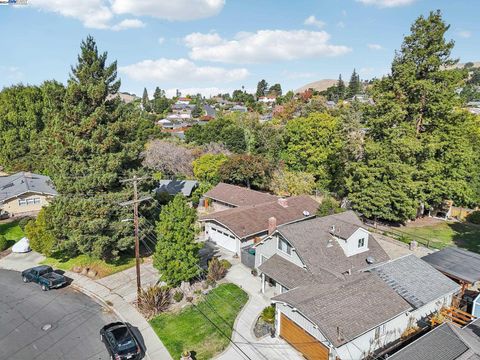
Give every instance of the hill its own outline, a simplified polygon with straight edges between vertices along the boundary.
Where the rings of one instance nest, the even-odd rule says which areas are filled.
[[[316,90],[319,91],[323,91],[330,87],[337,84],[337,80],[331,79],[324,79],[318,81],[307,84],[295,90],[295,93],[300,93],[311,88]]]

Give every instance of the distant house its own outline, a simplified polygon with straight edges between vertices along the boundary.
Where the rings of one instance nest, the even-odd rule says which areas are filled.
[[[170,195],[176,195],[180,193],[187,197],[191,196],[193,191],[198,187],[198,182],[193,180],[159,180],[159,186],[154,191],[159,194],[162,193],[167,193]]]
[[[229,109],[233,112],[239,112],[244,113],[248,112],[248,110],[246,106],[240,105],[235,105]]]
[[[0,212],[8,214],[10,216],[35,215],[42,207],[47,205],[52,198],[58,194],[51,180],[48,176],[40,175],[27,172],[20,172],[12,175],[0,177]]]
[[[190,98],[184,97],[179,97],[176,102],[177,105],[181,105],[182,104],[186,105],[190,104],[191,100]]]
[[[453,295],[460,291],[460,286],[423,261],[412,255],[388,261],[388,257],[373,236],[366,230],[352,211],[339,214],[317,218],[278,227],[272,234],[256,245],[256,265],[262,277],[262,290],[276,305],[276,335],[283,338],[299,351],[308,359],[363,359],[369,356],[377,357],[394,342],[400,339],[408,327],[426,325],[425,318],[445,306],[451,306]],[[272,290],[266,288],[268,284],[273,286]]]
[[[258,98],[258,102],[259,102],[270,105],[275,103],[276,101],[276,96],[263,96]]]

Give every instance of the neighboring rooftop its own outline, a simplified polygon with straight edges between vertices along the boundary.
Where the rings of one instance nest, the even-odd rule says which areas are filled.
[[[306,218],[315,216],[316,211],[319,205],[317,202],[308,196],[297,196],[282,200],[286,206],[282,205],[276,198],[272,201],[250,206],[242,206],[238,208],[234,208],[205,215],[199,220],[204,221],[214,221],[221,224],[229,229],[240,239],[241,239],[268,231],[269,218],[275,217],[277,225],[290,223],[302,220]],[[204,196],[212,197],[208,193]],[[239,203],[235,197],[234,202]],[[247,194],[249,197],[253,194]],[[258,197],[254,199],[260,200]]]
[[[159,185],[155,192],[160,193],[165,192],[171,195],[175,195],[181,192],[185,196],[187,197],[191,195],[194,189],[198,186],[198,182],[193,180],[160,180]]]
[[[480,255],[469,251],[453,247],[448,247],[428,255],[422,258],[423,260],[427,262],[438,270],[447,275],[458,280],[465,281],[472,284],[480,280]]]
[[[257,205],[259,204],[276,201],[277,197],[270,194],[249,189],[244,187],[223,183],[218,183],[215,187],[204,194],[204,197],[219,201],[236,207],[243,206]]]
[[[12,198],[28,193],[35,193],[47,195],[57,195],[57,191],[55,189],[50,177],[42,175],[25,172],[21,172],[7,176],[0,177],[0,202],[4,202]]]
[[[350,277],[347,281],[331,284],[326,284],[311,282],[272,298],[273,301],[284,302],[295,308],[319,327],[320,331],[332,342],[335,347],[339,347],[369,330],[411,309],[410,305],[392,289],[388,286],[375,274],[367,273],[362,273]]]
[[[412,254],[378,265],[370,270],[374,272],[381,278],[394,290],[414,307],[418,308],[447,294],[453,293],[460,290],[460,286],[456,283],[435,269],[426,262]]]

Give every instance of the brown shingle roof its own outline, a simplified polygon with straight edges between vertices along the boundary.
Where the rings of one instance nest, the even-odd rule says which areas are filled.
[[[276,201],[278,197],[267,193],[261,192],[238,186],[224,183],[220,183],[204,194],[204,197],[223,202],[238,207],[256,205],[269,202]]]
[[[238,208],[230,209],[206,215],[200,218],[201,221],[214,221],[221,224],[231,230],[238,238],[242,239],[253,235],[268,231],[268,218],[275,217],[277,221],[277,225],[286,224],[305,219],[309,216],[314,216],[319,204],[314,200],[307,196],[292,197],[287,199],[288,206],[284,207],[276,201],[250,206],[243,206]],[[306,210],[310,215],[303,215]]]

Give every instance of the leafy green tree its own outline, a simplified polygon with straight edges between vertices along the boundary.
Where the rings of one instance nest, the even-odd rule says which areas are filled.
[[[149,112],[152,110],[151,107],[151,103],[149,98],[148,93],[146,88],[145,87],[143,93],[142,97],[142,101],[143,109],[148,112]]]
[[[203,107],[201,103],[199,104],[197,103],[193,109],[191,113],[191,114],[193,118],[199,118],[203,113],[204,112]]]
[[[27,224],[25,228],[25,233],[30,243],[31,248],[36,251],[47,256],[51,256],[55,249],[57,243],[55,238],[52,232],[48,228],[46,217],[46,209],[42,209],[35,220],[30,220]]]
[[[228,156],[221,154],[205,154],[193,161],[193,171],[195,178],[203,182],[207,182],[213,184],[217,184],[220,180],[220,176],[219,171],[221,166],[228,160]]]
[[[153,98],[153,111],[157,114],[162,114],[166,112],[169,108],[170,107],[170,103],[169,99],[165,96],[165,91],[161,89],[158,87],[156,87]]]
[[[248,188],[253,187],[263,189],[267,187],[272,169],[270,162],[263,157],[249,154],[232,155],[220,168],[219,174],[223,181],[230,183],[247,186]]]
[[[338,83],[337,81],[336,88],[336,97],[335,101],[341,100],[345,99],[347,92],[347,90],[344,82],[342,79],[341,73],[340,75],[339,73]]]
[[[177,286],[184,281],[189,281],[200,274],[199,261],[199,251],[201,247],[200,243],[196,241],[196,232],[195,225],[197,217],[195,209],[191,208],[183,196],[179,194],[169,203],[163,206],[157,225],[157,243],[153,260],[153,264],[159,271],[161,275],[161,280],[172,286]]]
[[[282,196],[293,196],[307,194],[311,194],[315,188],[315,178],[312,174],[304,172],[293,172],[283,169],[279,169],[274,171],[272,177],[271,182],[269,186],[270,190],[277,195]]]
[[[317,216],[321,217],[335,214],[340,213],[344,211],[344,209],[340,207],[340,205],[338,201],[332,197],[327,195],[323,198],[321,203],[317,211]]]
[[[7,249],[8,247],[8,241],[5,236],[0,234],[0,252],[1,252]]]
[[[257,86],[256,97],[258,98],[266,95],[268,88],[268,83],[265,81],[267,80],[262,79],[262,80],[258,82]]]
[[[347,97],[350,98],[357,94],[361,93],[362,91],[362,86],[360,80],[360,78],[355,69],[354,69],[350,79],[346,93]]]
[[[280,84],[278,82],[270,87],[268,91],[268,95],[277,96],[281,96],[282,94],[282,89]]]

